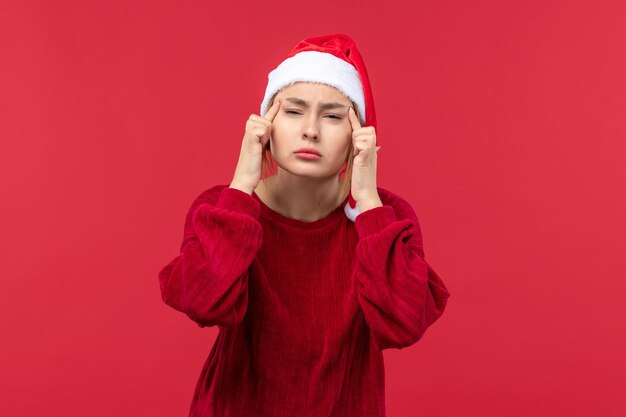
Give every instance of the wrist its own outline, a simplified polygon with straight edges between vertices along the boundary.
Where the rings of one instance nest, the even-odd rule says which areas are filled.
[[[252,195],[252,194],[254,190],[250,187],[238,184],[234,182],[229,185],[229,188],[232,188],[237,189],[250,195]]]
[[[360,212],[363,212],[377,207],[381,207],[384,205],[383,204],[379,196],[372,196],[374,197],[369,197],[359,200],[357,200],[357,204]]]

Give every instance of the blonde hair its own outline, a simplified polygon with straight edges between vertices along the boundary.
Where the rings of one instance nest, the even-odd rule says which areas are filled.
[[[352,172],[354,156],[353,154],[354,150],[352,139],[350,142],[346,159],[342,165],[339,174],[339,178],[344,180],[341,190],[341,195],[347,195],[350,188],[350,183]],[[277,171],[277,166],[271,154],[269,139],[264,146],[262,156],[261,179],[275,175]],[[361,116],[358,107],[354,101],[350,100],[354,111],[357,117],[361,120]],[[273,104],[278,91],[271,98],[268,105],[269,109]]]

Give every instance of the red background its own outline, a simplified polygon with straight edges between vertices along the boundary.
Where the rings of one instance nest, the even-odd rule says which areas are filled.
[[[485,1],[289,2],[111,1],[3,1],[0,5],[0,166],[1,345],[0,409],[3,416],[186,416],[195,384],[218,330],[202,329],[161,301],[156,273],[179,252],[185,213],[193,199],[207,187],[232,180],[247,117],[258,112],[268,73],[303,37],[341,31],[353,37],[365,59],[372,82],[379,124],[378,185],[401,195],[413,205],[421,222],[427,259],[444,280],[452,295],[446,312],[419,343],[406,349],[385,351],[388,417],[510,416],[626,416],[623,394],[626,344],[624,334],[625,225],[626,3],[622,1]]]

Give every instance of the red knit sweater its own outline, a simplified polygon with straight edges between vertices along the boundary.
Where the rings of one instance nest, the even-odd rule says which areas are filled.
[[[378,193],[384,205],[363,212],[352,222],[346,217],[343,207],[347,200],[325,217],[313,222],[304,222],[281,215],[265,205],[255,193],[251,195],[225,185],[217,185],[201,193],[193,203],[187,214],[180,254],[159,272],[161,295],[166,304],[184,313],[201,327],[219,326],[219,333],[201,372],[193,397],[189,417],[385,417],[384,367],[382,349],[407,347],[418,341],[428,327],[442,315],[450,295],[441,279],[425,260],[419,223],[414,211],[404,199],[378,186]]]

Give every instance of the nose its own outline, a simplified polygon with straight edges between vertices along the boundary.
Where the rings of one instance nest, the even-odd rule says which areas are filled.
[[[313,139],[317,140],[319,136],[319,132],[315,115],[311,114],[306,119],[304,123],[303,130],[303,135],[305,139]]]

